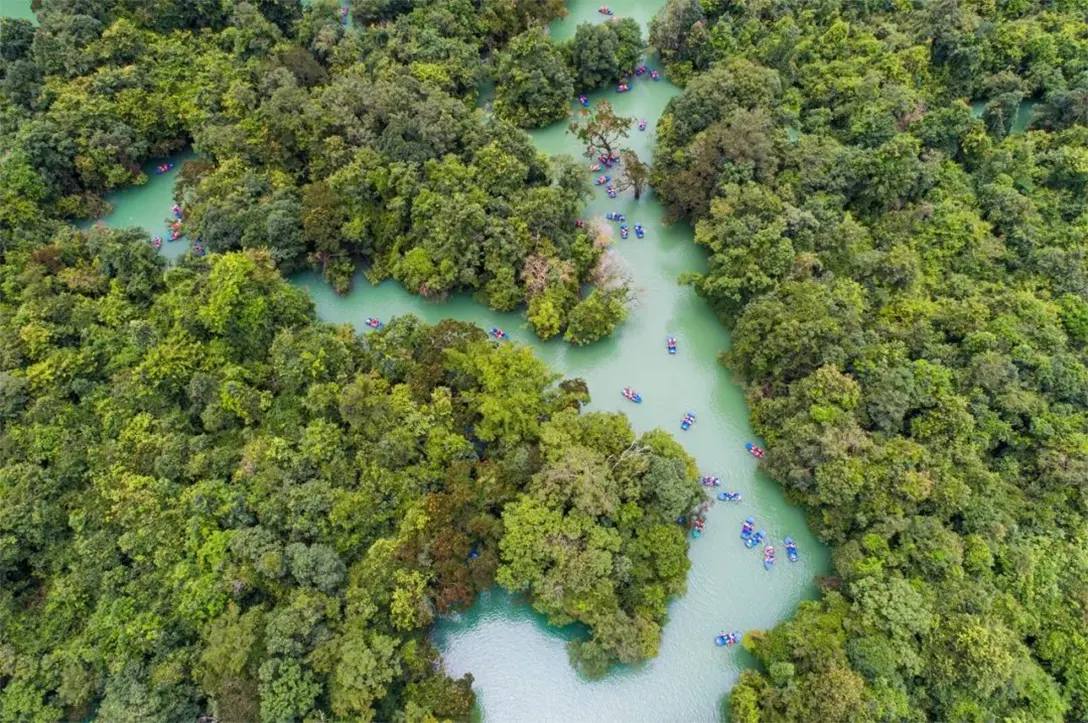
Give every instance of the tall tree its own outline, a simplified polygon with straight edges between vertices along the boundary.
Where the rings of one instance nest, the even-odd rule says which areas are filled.
[[[628,137],[630,127],[633,122],[632,118],[616,115],[609,101],[601,100],[591,109],[582,111],[580,116],[571,121],[567,130],[577,137],[585,146],[584,156],[592,158],[602,152],[610,156],[616,149],[619,141]]]

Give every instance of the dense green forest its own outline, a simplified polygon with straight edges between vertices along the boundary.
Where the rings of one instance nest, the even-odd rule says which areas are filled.
[[[671,0],[651,25],[650,39],[668,61],[670,77],[687,84],[659,124],[655,185],[674,217],[691,220],[709,256],[709,271],[689,280],[732,329],[732,347],[722,359],[746,383],[754,426],[769,444],[764,467],[808,513],[813,528],[833,549],[835,576],[824,580],[821,600],[804,604],[794,619],[746,641],[763,667],[743,674],[726,705],[733,723],[764,721],[1051,721],[1088,719],[1088,8],[1083,1],[870,3],[820,0],[747,4],[705,0]],[[1009,133],[1023,100],[1037,100],[1027,132]],[[988,100],[979,119],[964,100]]]
[[[342,27],[336,3],[238,2],[44,0],[40,25],[0,19],[0,630],[0,721],[193,720],[207,712],[225,720],[332,720],[430,721],[466,718],[474,701],[470,678],[451,680],[427,636],[436,615],[462,608],[495,583],[526,598],[555,624],[582,623],[587,633],[571,645],[571,660],[588,674],[656,655],[669,599],[683,591],[689,564],[683,518],[703,497],[694,462],[664,431],[636,435],[621,414],[579,412],[589,395],[583,381],[558,379],[526,347],[489,342],[481,329],[452,321],[429,327],[407,317],[367,336],[315,322],[311,302],[280,275],[313,263],[342,288],[360,261],[374,279],[391,276],[428,297],[467,288],[498,309],[528,304],[539,334],[587,342],[608,332],[622,315],[615,296],[599,291],[581,299],[580,283],[599,273],[600,246],[574,226],[586,191],[582,163],[542,157],[519,128],[473,109],[484,60],[496,54],[499,69],[540,39],[533,27],[562,11],[560,3],[354,2],[355,30]],[[176,192],[186,205],[185,230],[218,254],[186,257],[168,271],[141,230],[73,229],[68,219],[102,212],[104,191],[144,181],[143,163],[191,144],[200,156],[181,170]]]
[[[341,25],[338,1],[320,0],[304,8],[295,0],[236,2],[43,0],[37,30],[27,21],[2,19],[0,63],[0,201],[0,222],[11,226],[41,218],[93,217],[103,212],[102,192],[145,180],[144,161],[191,146],[201,159],[185,165],[176,193],[187,209],[182,230],[212,252],[267,247],[283,273],[316,266],[336,289],[346,293],[361,262],[372,282],[393,277],[413,292],[432,298],[467,290],[494,309],[507,311],[545,297],[549,314],[534,314],[529,323],[543,339],[565,332],[568,341],[583,343],[609,333],[623,314],[600,314],[601,300],[581,295],[601,255],[603,239],[576,225],[589,189],[583,167],[573,159],[543,157],[515,124],[531,126],[569,115],[573,82],[583,89],[611,81],[641,53],[641,31],[633,20],[585,27],[568,46],[558,47],[539,31],[539,24],[563,13],[562,2],[356,0],[352,5],[353,29]],[[476,109],[478,86],[492,74],[497,81],[496,118]]]
[[[683,591],[688,570],[686,529],[675,522],[703,497],[693,461],[664,431],[635,436],[622,414],[577,412],[589,396],[579,380],[560,383],[527,347],[489,342],[480,328],[451,321],[430,328],[408,317],[368,336],[315,322],[308,297],[281,279],[268,252],[256,249],[191,259],[166,272],[141,232],[95,229],[88,233],[61,226],[46,243],[9,250],[0,271],[0,456],[0,721],[49,721],[95,714],[102,720],[189,720],[212,710],[223,720],[367,719],[418,721],[465,717],[472,702],[471,679],[447,679],[426,636],[435,615],[465,606],[495,582],[526,596],[556,624],[583,622],[591,635],[572,646],[572,659],[589,672],[655,655],[669,598]]]

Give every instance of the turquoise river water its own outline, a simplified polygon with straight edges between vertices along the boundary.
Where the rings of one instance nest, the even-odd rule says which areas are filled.
[[[629,192],[612,201],[599,191],[586,208],[585,219],[601,219],[606,211],[618,211],[647,228],[645,239],[616,240],[613,248],[638,289],[638,302],[616,336],[585,349],[535,339],[519,313],[496,314],[464,295],[439,304],[425,301],[389,281],[373,287],[359,276],[350,295],[338,296],[315,274],[300,274],[290,281],[310,293],[321,320],[352,323],[361,330],[363,318],[414,314],[431,322],[451,318],[505,328],[517,343],[528,344],[560,374],[587,379],[594,399],[589,409],[624,411],[638,431],[662,427],[673,433],[697,460],[703,473],[721,477],[724,489],[742,491],[743,503],[718,503],[710,510],[704,535],[692,543],[688,593],[672,602],[659,656],[643,665],[618,667],[600,681],[583,680],[569,665],[565,645],[576,630],[552,628],[527,606],[498,591],[483,596],[469,611],[440,621],[433,632],[451,674],[473,673],[481,718],[486,721],[717,721],[721,699],[752,659],[741,649],[718,648],[713,639],[720,631],[767,629],[792,614],[799,601],[814,594],[813,579],[830,567],[825,550],[808,531],[801,511],[787,504],[780,488],[758,473],[756,461],[745,452],[744,443],[753,438],[743,395],[716,357],[729,343],[728,334],[704,302],[676,280],[682,273],[703,269],[705,254],[693,244],[691,229],[683,224],[663,225],[663,208],[651,191],[636,203]],[[172,158],[175,170],[158,176],[151,171],[162,159],[148,163],[149,183],[111,194],[112,212],[101,221],[113,226],[139,226],[165,239],[173,179],[185,155]],[[667,82],[638,78],[626,95],[609,88],[590,95],[592,102],[606,97],[620,114],[649,121],[645,133],[633,126],[626,146],[649,160],[656,121],[678,89]],[[751,514],[782,554],[771,572],[763,570],[759,550],[745,550],[738,534],[743,520]],[[572,0],[569,17],[552,25],[553,36],[569,38],[579,23],[603,21],[597,9],[601,0]],[[532,134],[541,151],[580,155],[581,147],[561,123]],[[664,0],[612,0],[616,16],[633,16],[645,26]],[[780,541],[787,534],[796,538],[802,557],[798,564],[787,563]],[[618,393],[624,385],[637,389],[646,401],[639,406],[628,403]],[[699,422],[687,433],[678,424],[688,408],[696,410]],[[171,258],[183,252],[188,244],[164,242],[162,252]],[[676,335],[680,353],[666,354],[665,336]]]

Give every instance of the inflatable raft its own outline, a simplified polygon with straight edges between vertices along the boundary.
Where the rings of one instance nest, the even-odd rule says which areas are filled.
[[[784,540],[786,550],[789,561],[793,562],[797,562],[799,557],[795,543],[791,537],[787,536]]]
[[[762,459],[764,457],[765,453],[763,449],[751,442],[747,442],[745,446],[747,451],[751,454],[758,459]]]

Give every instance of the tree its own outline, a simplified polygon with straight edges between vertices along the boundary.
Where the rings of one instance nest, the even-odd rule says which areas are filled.
[[[693,28],[702,24],[705,17],[702,5],[699,0],[668,0],[659,12],[654,16],[649,25],[649,43],[657,49],[666,63],[687,61],[692,59],[693,53],[696,49],[690,41]]]
[[[606,23],[580,24],[567,47],[575,88],[590,90],[619,79],[623,74],[632,71],[642,52],[641,28],[633,18],[623,18]]]
[[[507,51],[498,56],[495,75],[496,83],[495,110],[498,115],[521,127],[538,127],[560,120],[568,115],[570,98],[573,92],[573,84],[569,71],[560,51],[542,28],[534,28],[513,38]]]
[[[635,152],[629,149],[623,149],[621,153],[621,176],[613,186],[620,191],[629,189],[633,190],[635,200],[639,200],[651,175],[651,170],[649,166],[643,163]]]
[[[586,147],[584,155],[591,158],[596,157],[600,152],[610,156],[616,149],[616,145],[620,140],[628,137],[628,130],[634,119],[615,115],[610,103],[603,100],[594,105],[592,110],[582,112],[581,118],[577,118],[569,124],[568,131],[577,137]]]

